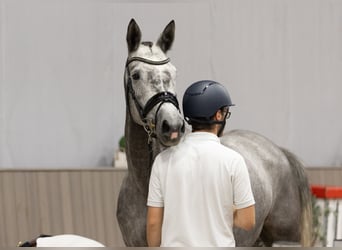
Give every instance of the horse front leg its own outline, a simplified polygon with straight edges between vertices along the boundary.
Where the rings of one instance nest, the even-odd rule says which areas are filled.
[[[122,234],[123,240],[126,246],[133,247],[142,247],[147,246],[146,233],[146,215],[147,211],[146,202],[146,197],[139,192],[138,191],[135,185],[131,183],[127,177],[123,181],[119,195],[118,201],[117,212],[117,218],[120,229]]]

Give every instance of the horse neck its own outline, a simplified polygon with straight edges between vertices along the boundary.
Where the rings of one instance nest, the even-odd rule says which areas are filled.
[[[129,112],[126,112],[125,136],[126,140],[126,151],[128,170],[128,175],[132,185],[136,185],[143,194],[147,196],[148,186],[150,175],[152,165],[154,158],[160,150],[158,150],[158,145],[153,145],[153,147],[149,147],[148,142],[148,136],[146,132],[142,126],[134,122]],[[152,149],[152,154],[150,152]]]

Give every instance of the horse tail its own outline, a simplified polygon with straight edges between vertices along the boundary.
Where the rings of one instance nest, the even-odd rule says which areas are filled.
[[[288,160],[291,167],[292,172],[297,184],[298,184],[298,189],[300,197],[301,207],[301,245],[304,247],[310,247],[312,244],[312,223],[313,219],[312,204],[311,193],[309,183],[305,172],[303,163],[298,159],[298,157],[291,152],[286,149],[282,148],[282,150],[286,156]]]

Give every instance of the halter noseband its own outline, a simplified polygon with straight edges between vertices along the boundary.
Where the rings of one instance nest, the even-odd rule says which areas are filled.
[[[139,103],[136,97],[135,92],[132,86],[132,82],[130,72],[128,67],[130,63],[134,61],[138,61],[149,64],[154,65],[162,65],[166,64],[171,61],[169,58],[159,61],[155,61],[140,57],[132,57],[127,59],[125,67],[127,71],[128,75],[126,90],[126,102],[129,106],[129,93],[132,98],[139,113],[141,119],[144,124],[144,130],[148,133],[149,139],[149,143],[151,139],[151,136],[155,136],[155,131],[156,121],[157,115],[162,105],[167,102],[173,104],[179,111],[179,106],[178,101],[176,97],[173,93],[166,91],[161,92],[156,94],[149,99],[146,103],[144,107]],[[155,114],[154,124],[152,121],[147,121],[146,117],[151,110],[158,104],[159,105]],[[129,108],[128,106],[129,112],[131,112]]]

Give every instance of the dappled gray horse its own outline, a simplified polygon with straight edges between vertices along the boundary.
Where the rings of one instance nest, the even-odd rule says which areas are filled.
[[[175,24],[172,20],[165,28],[156,43],[148,42],[141,42],[141,31],[133,18],[128,25],[127,35],[128,55],[126,65],[124,79],[126,99],[126,117],[125,132],[128,173],[122,184],[118,200],[117,217],[124,241],[127,246],[146,246],[146,236],[145,232],[146,222],[146,204],[151,167],[155,156],[165,147],[177,144],[184,133],[184,122],[179,110],[179,107],[175,92],[175,84],[176,70],[165,53],[171,48],[174,38]]]
[[[175,25],[173,21],[167,25],[156,44],[149,42],[141,42],[141,32],[136,22],[132,19],[128,27],[127,34],[128,56],[125,73],[126,109],[126,125],[125,130],[128,173],[122,184],[118,201],[117,216],[124,241],[127,246],[146,246],[146,203],[151,166],[155,155],[166,146],[171,146],[177,144],[184,131],[184,124],[180,114],[174,88],[176,70],[165,54],[170,48],[174,39]],[[234,232],[237,246],[249,246],[260,245],[270,246],[276,241],[301,241],[303,246],[309,246],[311,242],[311,226],[312,218],[310,190],[303,166],[295,155],[286,150],[279,147],[261,135],[248,131],[236,130],[225,134],[221,139],[222,143],[240,153],[245,159],[249,171],[252,187],[256,202],[256,225],[254,229],[248,232],[235,228]]]

